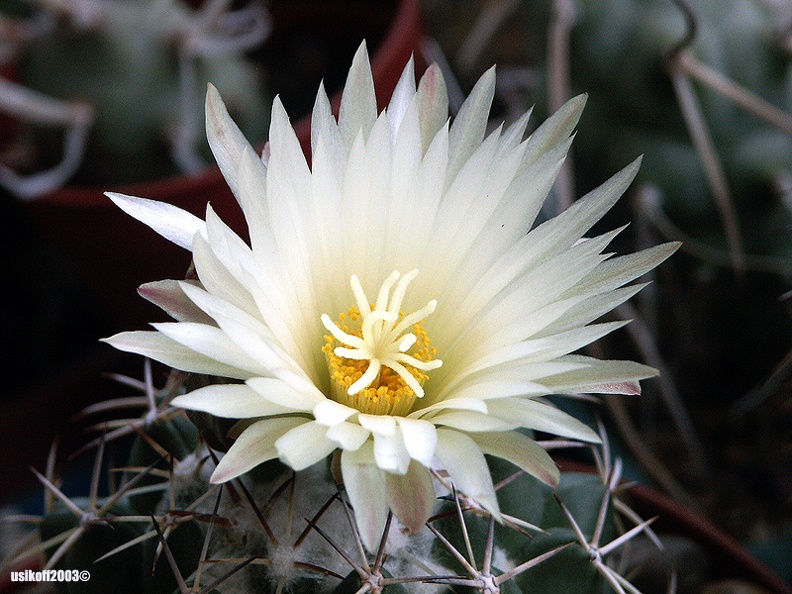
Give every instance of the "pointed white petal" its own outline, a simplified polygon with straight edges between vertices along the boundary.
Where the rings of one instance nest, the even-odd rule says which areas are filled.
[[[681,243],[677,242],[670,242],[643,250],[639,252],[610,259],[604,262],[575,287],[575,291],[594,294],[616,288],[637,278],[657,266],[669,257],[680,247]]]
[[[454,430],[446,429],[438,429],[438,442],[436,452],[436,456],[449,474],[457,489],[474,499],[497,518],[501,517],[497,499],[487,463],[479,445],[469,436]]]
[[[247,212],[246,204],[239,192],[236,171],[242,152],[250,146],[248,142],[238,127],[231,118],[216,88],[210,83],[207,90],[205,110],[207,138],[214,157],[230,188],[245,212]]]
[[[274,445],[280,459],[286,464],[296,471],[302,470],[322,460],[331,454],[337,447],[335,443],[326,437],[327,427],[316,422],[308,422],[293,429],[278,439]]]
[[[492,433],[478,433],[469,435],[484,453],[505,459],[545,483],[553,487],[557,487],[560,477],[560,473],[555,463],[550,457],[545,450],[528,437],[515,431]]]
[[[265,399],[261,395],[244,384],[213,384],[193,391],[187,394],[178,396],[171,401],[172,406],[209,413],[217,417],[243,419],[278,415],[293,412],[291,409],[277,405]]]
[[[563,437],[591,443],[600,443],[601,439],[595,431],[575,418],[548,403],[544,403],[536,400],[523,398],[510,398],[490,402],[489,407],[491,415],[514,423],[525,429],[536,430]]]
[[[103,340],[121,351],[139,354],[186,372],[198,373],[238,379],[246,379],[250,377],[251,373],[234,365],[225,364],[195,351],[158,332],[144,331],[133,331],[120,333]]]
[[[373,453],[373,443],[369,442],[357,450],[343,450],[341,457],[341,468],[345,489],[354,510],[356,520],[363,544],[370,551],[376,551],[377,545],[384,531],[389,511],[389,498],[384,473],[376,464]]]
[[[214,252],[208,241],[199,234],[195,236],[193,244],[193,259],[196,271],[202,284],[208,292],[230,303],[251,315],[255,315],[257,309],[256,302],[250,294],[250,290],[239,282],[229,271]]]
[[[319,88],[312,113],[311,130],[311,140],[312,154],[316,154],[319,139],[323,138],[325,143],[332,148],[331,153],[336,154],[336,151],[346,152],[335,118],[333,116],[330,102],[325,90],[323,81]]]
[[[437,441],[436,426],[432,423],[424,420],[398,417],[397,422],[401,431],[407,451],[412,459],[416,460],[425,466],[429,467],[435,452]]]
[[[246,355],[223,331],[216,327],[202,324],[183,322],[165,322],[151,325],[162,334],[192,350],[214,360],[229,366],[234,366],[249,373],[245,379],[253,375],[266,374],[268,370],[262,367],[260,363]]]
[[[244,430],[221,460],[211,477],[211,483],[223,483],[245,473],[260,464],[277,457],[277,453],[274,444],[285,433],[305,423],[306,419],[299,417],[281,417],[256,422]]]
[[[419,107],[421,137],[424,151],[426,151],[438,132],[448,120],[448,98],[446,86],[442,73],[437,64],[431,64],[427,69],[421,79],[417,91]]]
[[[463,165],[480,144],[485,132],[491,104],[494,96],[495,84],[495,70],[494,66],[483,74],[463,104],[452,124],[449,136],[451,150],[449,154],[448,182],[452,181]]]
[[[563,359],[588,364],[586,368],[568,372],[548,377],[542,379],[542,383],[555,393],[573,393],[577,392],[600,393],[621,393],[632,395],[639,393],[637,381],[658,375],[658,371],[651,367],[632,361],[608,360],[600,360],[579,355],[569,355]]]
[[[125,212],[148,226],[166,239],[187,250],[192,250],[193,236],[204,228],[204,222],[194,215],[171,204],[112,192],[104,193],[120,208]]]
[[[139,287],[138,292],[144,298],[161,308],[170,316],[178,321],[184,321],[211,324],[212,320],[208,315],[194,304],[180,287],[180,282],[175,280],[163,280],[146,283]],[[191,286],[194,286],[194,281],[184,281]]]
[[[366,46],[364,41],[359,47],[354,57],[342,95],[342,99],[339,114],[339,128],[344,138],[347,147],[351,147],[357,136],[362,133],[363,137],[367,137],[377,117],[377,107],[372,75]]]
[[[406,67],[404,69],[393,93],[389,104],[387,108],[387,116],[390,126],[391,138],[394,142],[397,137],[402,120],[416,93],[414,67],[414,61],[412,55]]]
[[[537,159],[540,155],[570,136],[579,120],[588,96],[584,94],[571,98],[557,111],[538,127],[528,140],[528,153],[531,157],[526,161],[525,166]]]
[[[390,507],[401,523],[413,534],[420,532],[433,511],[436,497],[431,476],[427,468],[413,461],[409,466],[407,472],[402,475],[390,473],[385,474]]]
[[[294,411],[311,412],[319,403],[324,402],[325,398],[315,387],[311,390],[297,390],[294,386],[287,383],[281,379],[260,377],[252,377],[245,383],[270,402]]]

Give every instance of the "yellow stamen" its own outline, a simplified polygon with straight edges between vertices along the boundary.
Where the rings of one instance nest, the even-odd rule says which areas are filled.
[[[423,383],[429,378],[425,372],[440,367],[443,361],[434,359],[437,353],[420,321],[433,312],[437,301],[431,301],[423,308],[406,316],[400,309],[407,287],[418,271],[412,271],[401,278],[391,296],[390,292],[400,275],[396,271],[383,283],[375,304],[370,304],[356,276],[352,276],[351,283],[357,306],[339,314],[337,323],[324,313],[321,320],[330,333],[325,338],[323,349],[328,363],[332,388],[331,396],[334,400],[368,414],[404,415],[409,413],[416,397],[424,397]]]

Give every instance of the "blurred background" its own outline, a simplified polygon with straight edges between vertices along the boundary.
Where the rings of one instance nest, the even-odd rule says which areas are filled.
[[[164,316],[133,293],[140,282],[185,275],[189,257],[113,208],[100,192],[114,190],[172,202],[201,215],[207,201],[244,231],[237,209],[209,157],[202,134],[203,94],[207,80],[216,84],[253,144],[264,145],[270,100],[278,93],[305,140],[308,115],[321,79],[332,96],[340,88],[357,44],[367,39],[381,99],[388,96],[404,63],[413,52],[419,68],[438,61],[448,81],[452,113],[485,69],[498,64],[493,124],[513,120],[532,106],[538,123],[574,94],[589,94],[569,161],[541,215],[548,218],[642,154],[643,168],[628,194],[602,224],[602,230],[632,222],[613,247],[620,254],[668,240],[683,240],[681,251],[651,276],[652,285],[613,315],[635,321],[591,350],[596,356],[639,359],[662,370],[661,378],[645,382],[642,398],[606,398],[599,410],[633,477],[656,487],[725,529],[792,582],[792,156],[792,2],[788,0],[391,0],[175,2],[128,0],[108,13],[104,2],[81,0],[0,1],[0,189],[4,287],[0,323],[5,341],[0,433],[10,475],[28,482],[27,464],[42,464],[51,436],[80,406],[106,397],[113,384],[98,378],[101,371],[123,371],[138,377],[143,366],[98,345],[96,339]]]

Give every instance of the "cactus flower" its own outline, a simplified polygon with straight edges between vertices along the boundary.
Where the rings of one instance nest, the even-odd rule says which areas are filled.
[[[484,74],[450,126],[445,85],[438,67],[430,66],[416,87],[412,63],[408,64],[386,110],[378,113],[366,47],[361,45],[350,70],[337,121],[323,88],[319,91],[312,117],[312,164],[308,164],[280,101],[274,101],[268,146],[259,157],[246,141],[212,87],[207,96],[207,132],[215,157],[247,220],[250,244],[233,233],[208,206],[205,221],[169,204],[117,194],[107,194],[124,210],[193,254],[198,281],[161,281],[141,286],[142,294],[165,309],[177,321],[153,324],[155,331],[124,332],[106,340],[116,348],[144,355],[179,369],[239,380],[198,389],[176,398],[172,405],[248,422],[213,473],[213,482],[227,481],[274,457],[298,471],[338,453],[340,472],[366,546],[375,546],[390,510],[413,532],[422,529],[436,499],[431,470],[445,471],[456,487],[498,517],[498,503],[484,454],[501,457],[553,486],[560,473],[547,453],[528,436],[535,430],[586,442],[599,441],[592,429],[540,398],[551,393],[639,393],[638,380],[656,375],[653,369],[634,362],[600,360],[573,353],[623,324],[594,322],[643,286],[626,285],[668,257],[677,246],[667,244],[616,258],[603,251],[619,230],[582,239],[623,193],[638,170],[635,162],[555,218],[536,226],[535,220],[568,150],[585,98],[573,99],[524,140],[529,116],[485,136],[494,87],[494,69]]]

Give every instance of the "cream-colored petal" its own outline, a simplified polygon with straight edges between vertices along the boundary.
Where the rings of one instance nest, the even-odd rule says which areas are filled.
[[[482,75],[461,107],[451,126],[449,138],[451,149],[449,155],[448,176],[445,183],[450,184],[465,163],[479,146],[485,133],[491,104],[494,97],[495,85],[495,67],[493,66]]]
[[[184,322],[151,324],[154,328],[167,337],[202,355],[226,365],[233,366],[248,372],[249,376],[267,373],[267,369],[263,368],[261,364],[244,353],[221,329],[209,325]]]
[[[390,137],[394,143],[399,133],[402,120],[416,93],[414,66],[414,58],[411,56],[398,81],[387,108],[387,116],[390,127]]]
[[[256,303],[251,294],[251,288],[243,286],[228,270],[214,252],[207,240],[199,234],[195,236],[192,246],[194,266],[201,282],[208,292],[230,303],[249,314],[255,316],[257,309]]]
[[[277,457],[277,453],[274,444],[282,436],[289,431],[307,422],[303,417],[280,417],[256,422],[244,430],[221,460],[211,477],[211,483],[223,483],[245,473],[260,464]]]
[[[374,456],[378,466],[385,471],[398,474],[403,474],[406,472],[410,462],[410,456],[405,446],[404,439],[401,432],[398,428],[395,432],[389,435],[374,433]]]
[[[394,435],[397,427],[394,417],[387,415],[379,415],[361,414],[357,417],[361,425],[373,433],[381,435],[390,436]]]
[[[359,47],[354,57],[342,94],[342,99],[339,114],[339,128],[344,138],[347,147],[351,147],[358,135],[362,133],[363,137],[367,137],[377,117],[377,107],[372,74],[365,41]]]
[[[384,473],[377,465],[374,459],[372,442],[367,442],[357,450],[344,450],[341,455],[341,469],[345,489],[354,510],[356,522],[364,545],[371,552],[376,551],[378,543],[383,534],[389,511],[389,496]]]
[[[431,64],[422,76],[417,90],[420,119],[420,128],[423,150],[426,151],[438,132],[448,121],[448,98],[446,84],[441,70],[437,64]]]
[[[560,477],[560,472],[554,461],[550,457],[545,450],[528,437],[515,431],[510,432],[484,433],[471,434],[470,437],[484,453],[505,459],[545,483],[553,487],[557,487]]]
[[[122,194],[113,192],[104,193],[120,208],[125,212],[148,226],[166,239],[187,250],[191,250],[194,235],[205,228],[204,222],[194,215],[171,204]]]
[[[217,89],[210,83],[207,90],[205,109],[206,129],[208,142],[216,161],[230,188],[245,212],[249,212],[248,203],[240,194],[236,176],[237,168],[242,152],[251,146],[238,127],[231,118]]]
[[[281,379],[261,377],[252,377],[245,383],[270,402],[289,409],[293,411],[310,412],[320,403],[324,401],[324,397],[314,387],[313,390],[298,390],[292,385],[287,383]]]
[[[236,379],[246,379],[252,376],[250,371],[242,369],[237,366],[223,363],[185,346],[158,332],[144,331],[132,331],[117,334],[102,340],[122,351],[139,354],[186,372],[198,373]]]
[[[315,157],[320,137],[330,149],[330,153],[338,157],[338,165],[344,162],[344,158],[346,153],[346,149],[335,119],[332,113],[331,105],[324,86],[324,82],[321,82],[319,88],[312,112],[311,131],[311,141],[312,153]]]
[[[431,417],[431,422],[439,427],[448,427],[466,432],[480,432],[507,431],[519,427],[519,422],[504,420],[480,413],[472,411],[451,411],[445,410]]]
[[[371,432],[357,424],[349,422],[344,422],[328,427],[326,433],[326,437],[336,443],[339,448],[343,450],[357,450],[364,444],[371,434]]]
[[[317,422],[328,427],[344,422],[352,416],[358,414],[357,410],[331,400],[325,399],[317,404],[313,409],[312,413]]]
[[[437,430],[438,439],[436,455],[444,469],[449,473],[450,477],[456,488],[475,500],[496,517],[500,519],[500,510],[488,466],[480,447],[470,436],[455,430],[441,428]]]
[[[436,449],[437,441],[436,427],[433,423],[419,419],[398,417],[397,422],[401,431],[405,446],[408,453],[413,460],[416,460],[425,466],[429,468]]]
[[[280,459],[286,464],[296,471],[302,470],[322,460],[331,454],[337,447],[335,443],[326,437],[327,427],[316,422],[308,422],[292,429],[277,440],[274,445]]]
[[[413,534],[420,532],[431,515],[435,504],[436,496],[431,476],[428,469],[413,460],[404,474],[385,473],[387,491],[389,496],[389,505],[400,522]]]
[[[611,360],[600,360],[579,355],[570,355],[563,358],[566,360],[583,363],[589,367],[548,377],[542,379],[542,383],[552,390],[557,393],[574,393],[578,392],[601,393],[619,393],[631,395],[636,395],[641,393],[637,381],[653,377],[659,374],[656,369],[633,361]]]
[[[518,424],[522,428],[540,431],[558,436],[591,443],[600,443],[601,439],[595,431],[574,417],[547,403],[525,398],[509,398],[489,402],[489,414],[495,417]]]
[[[170,316],[178,321],[194,322],[210,324],[214,321],[190,300],[180,286],[179,280],[163,280],[146,283],[139,287],[138,292],[141,296],[162,309]]]
[[[580,118],[588,96],[583,94],[570,99],[557,111],[541,124],[528,140],[527,154],[533,156],[524,163],[525,168],[541,155],[571,135]]]
[[[245,384],[214,384],[194,390],[187,394],[178,396],[171,401],[171,405],[185,409],[205,412],[219,417],[243,419],[261,417],[274,416],[293,412],[293,410],[276,404],[264,398],[258,393]]]

